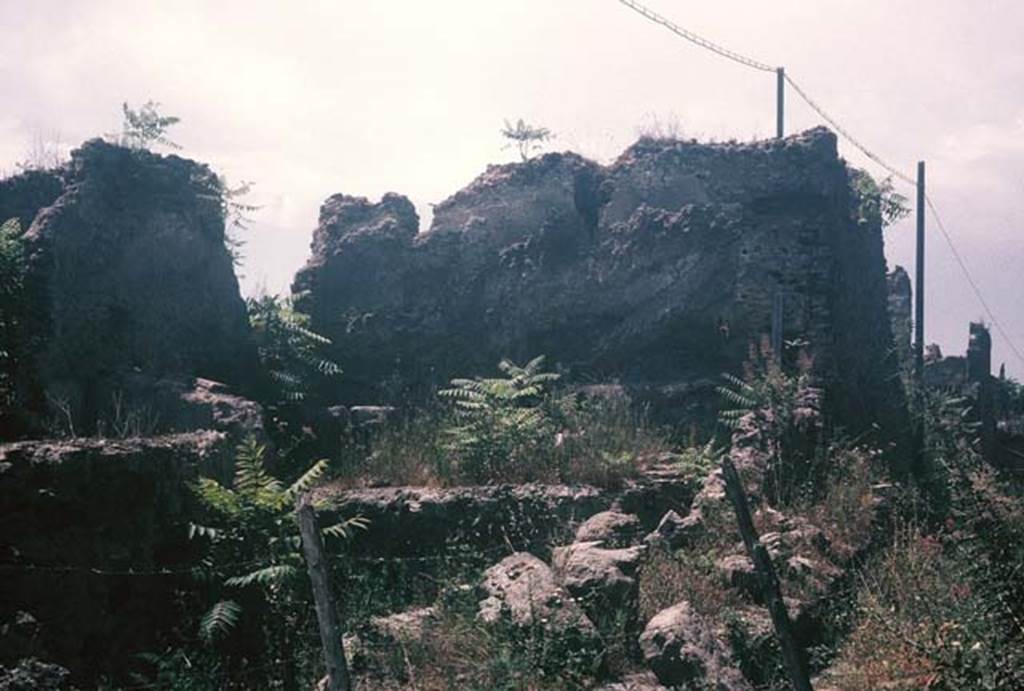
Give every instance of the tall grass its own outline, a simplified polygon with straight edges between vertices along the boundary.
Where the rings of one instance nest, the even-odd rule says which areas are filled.
[[[379,430],[367,444],[349,449],[340,481],[347,484],[450,486],[474,484],[537,482],[564,483],[584,483],[611,488],[639,474],[642,469],[667,454],[671,448],[667,433],[652,426],[644,409],[634,405],[628,397],[584,398],[574,395],[551,395],[537,405],[544,421],[514,443],[502,443],[500,454],[479,445],[452,446],[452,433],[465,425],[455,411],[439,403],[420,410]],[[474,452],[488,455],[488,464],[477,463],[471,456]]]

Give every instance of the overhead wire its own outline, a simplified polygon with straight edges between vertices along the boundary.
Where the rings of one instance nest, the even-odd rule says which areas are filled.
[[[683,38],[697,45],[738,63],[762,71],[775,72],[776,68],[772,66],[745,56],[730,50],[703,37],[679,26],[641,4],[632,0],[618,0],[624,5],[650,20],[663,26]]]
[[[668,29],[691,43],[745,66],[768,72],[776,72],[780,69],[730,50],[678,25],[634,0],[617,0],[622,4],[648,19]],[[917,180],[902,172],[862,143],[816,102],[790,75],[787,71],[783,70],[782,75],[785,81],[803,101],[841,136],[865,156],[896,179],[916,188]],[[997,318],[955,244],[930,196],[925,194],[926,203],[959,267],[988,318],[1016,357],[1024,364],[1024,354],[1011,338]]]
[[[869,159],[885,170],[894,177],[912,186],[916,186],[916,181],[893,166],[865,146],[812,99],[792,78],[788,73],[784,73],[784,79],[805,102],[808,106],[833,127],[833,129]]]
[[[1004,339],[1015,356],[1024,364],[1024,355],[1003,327],[992,310],[952,239],[935,204],[930,195],[925,195],[926,204],[942,234],[954,258],[964,274],[975,296],[981,305],[991,323]]]

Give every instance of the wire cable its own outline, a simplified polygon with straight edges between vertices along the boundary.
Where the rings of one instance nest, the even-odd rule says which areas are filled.
[[[784,79],[807,104],[813,110],[829,124],[844,138],[868,158],[888,172],[894,177],[916,188],[916,180],[901,172],[865,146],[815,102],[792,78],[788,73],[784,73]]]
[[[777,68],[727,49],[680,26],[633,0],[619,0],[619,2],[652,21],[663,26],[688,41],[740,64],[762,71],[775,72]],[[787,72],[783,72],[783,78],[802,100],[841,136],[870,160],[886,171],[895,179],[916,188],[917,183],[915,179],[905,174],[863,144],[815,101]],[[999,322],[957,248],[930,196],[926,195],[926,203],[956,261],[968,282],[975,296],[993,325],[1019,360],[1024,364],[1024,355]]]
[[[1024,355],[1005,330],[990,307],[978,285],[953,241],[931,197],[925,193],[926,204],[950,249],[953,256],[963,273],[976,297],[992,324],[1000,334],[1016,357],[1024,364]]]
[[[630,0],[619,0],[621,3],[650,20],[663,26],[683,38],[697,45],[740,64],[759,70],[769,72],[775,72],[777,68],[730,50],[681,27],[637,2]]]

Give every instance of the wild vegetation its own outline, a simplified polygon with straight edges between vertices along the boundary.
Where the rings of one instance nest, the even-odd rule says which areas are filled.
[[[885,455],[865,443],[828,435],[814,419],[821,401],[806,368],[786,368],[762,346],[752,350],[745,378],[726,376],[721,388],[723,436],[741,424],[759,429],[770,461],[765,480],[766,505],[754,516],[761,532],[770,533],[779,508],[792,520],[821,528],[833,559],[849,568],[851,576],[835,586],[845,599],[827,611],[818,638],[807,643],[813,669],[839,689],[900,688],[1010,688],[1017,680],[1024,630],[1020,629],[1022,516],[1020,505],[979,455],[967,413],[948,398],[930,397],[929,483],[899,487],[889,482]],[[234,490],[204,480],[199,494],[216,525],[192,528],[197,538],[211,543],[204,569],[215,603],[199,621],[199,633],[212,646],[195,655],[213,665],[193,674],[166,655],[150,659],[156,674],[193,679],[213,676],[223,684],[285,641],[304,641],[297,658],[271,666],[262,684],[290,686],[315,671],[316,650],[297,553],[296,537],[288,508],[295,493],[330,475],[353,484],[361,473],[373,473],[375,482],[447,485],[540,479],[620,482],[640,471],[647,454],[660,454],[704,476],[728,449],[713,440],[667,453],[670,444],[645,426],[625,400],[587,401],[557,390],[558,378],[538,358],[522,366],[503,361],[498,377],[455,380],[439,393],[439,406],[380,431],[363,449],[363,462],[350,466],[318,463],[287,491],[262,469],[263,448],[250,444],[241,449]],[[429,627],[397,642],[364,635],[350,655],[365,675],[364,688],[586,688],[596,673],[564,651],[558,668],[550,667],[552,641],[546,631],[483,624],[476,616],[475,597],[457,584],[473,582],[488,562],[467,554],[430,573],[433,588],[415,584],[415,564],[337,564],[333,574],[347,592],[343,608],[348,625],[358,632],[376,617],[416,606],[431,606]],[[723,626],[745,673],[763,688],[788,688],[770,635],[750,633],[750,603],[721,572],[720,559],[736,552],[729,510],[706,518],[719,528],[675,551],[656,550],[640,573],[639,606],[642,620],[683,599]],[[786,596],[804,600],[823,594],[813,582],[785,578]],[[628,645],[604,669],[619,675],[639,668]],[[344,537],[363,524],[357,520],[325,532]],[[886,513],[878,513],[879,488],[884,487]]]
[[[703,640],[759,690],[789,688],[758,576],[745,552],[720,474],[724,458],[738,466],[761,542],[773,561],[797,636],[819,688],[1024,689],[1024,517],[1020,481],[987,457],[973,400],[942,391],[918,392],[904,370],[909,416],[923,419],[925,448],[908,464],[908,446],[872,428],[852,438],[830,418],[829,400],[802,339],[789,340],[778,354],[765,341],[751,346],[743,372],[723,374],[717,385],[718,416],[704,433],[653,424],[647,410],[617,386],[573,387],[540,356],[521,364],[505,359],[491,376],[456,377],[407,410],[374,405],[368,420],[335,403],[345,375],[331,342],[297,306],[299,297],[263,296],[247,300],[249,334],[258,370],[245,393],[261,405],[263,425],[238,447],[231,479],[200,478],[188,498],[184,569],[156,569],[144,577],[170,579],[177,617],[155,647],[100,683],[105,688],[245,689],[307,689],[322,676],[320,643],[294,510],[299,497],[314,499],[321,516],[338,516],[321,528],[350,662],[364,689],[587,689],[650,668],[639,638],[646,622],[683,601],[694,614],[690,628],[711,632]],[[396,533],[377,537],[379,551],[360,550],[360,538],[376,527],[360,513],[339,509],[345,491],[416,486],[381,513],[386,521],[421,512],[431,523],[456,523],[415,496],[451,496],[458,508],[491,490],[546,483],[588,493],[583,517],[567,510],[556,529],[523,536],[503,524],[501,538],[486,544],[473,516],[440,545],[405,555]],[[522,624],[504,610],[494,621],[481,616],[479,591],[485,572],[524,548],[551,563],[567,596],[560,606],[584,610],[599,652],[537,616]],[[17,221],[0,226],[0,405],[5,411],[18,404],[13,383],[32,344],[21,332],[32,311],[23,303],[25,254]],[[174,145],[166,131],[179,121],[150,101],[137,111],[124,104],[121,143],[133,149]],[[855,221],[895,223],[907,209],[889,182],[854,175]],[[155,433],[144,408],[130,406],[117,395],[109,419],[96,424],[102,450]],[[223,220],[241,227],[254,207],[238,199],[251,188],[216,178],[213,193]],[[519,121],[501,132],[525,161],[551,136],[549,130]],[[621,533],[577,540],[581,519],[601,510],[628,525]],[[1024,415],[1024,388],[1005,376],[996,382],[995,403],[1005,415]],[[589,552],[579,592],[568,586],[573,547]],[[613,595],[588,593],[597,561]],[[88,566],[89,577],[143,578],[129,569],[104,571]],[[674,501],[673,510],[638,519],[655,501]],[[75,437],[71,413],[49,431]],[[698,675],[680,688],[714,683]],[[672,125],[649,136],[677,136]],[[659,481],[677,491],[667,500]]]
[[[651,425],[643,410],[637,410],[623,392],[615,391],[609,395],[592,397],[558,388],[558,374],[543,371],[543,356],[521,366],[507,360],[498,364],[501,377],[458,379],[437,392],[437,400],[424,410],[390,425],[372,438],[368,446],[350,450],[351,465],[348,474],[353,483],[364,477],[389,484],[414,484],[446,486],[508,482],[583,482],[612,487],[672,451],[666,433]]]
[[[15,402],[13,380],[18,368],[19,352],[25,347],[20,338],[22,321],[25,317],[23,291],[24,271],[24,253],[20,240],[21,228],[17,219],[8,219],[0,225],[0,420],[7,417],[8,412]]]
[[[519,154],[522,161],[528,160],[531,154],[540,149],[543,144],[552,137],[551,131],[545,127],[530,125],[521,118],[514,124],[506,120],[500,134],[507,140],[506,147],[514,147]]]

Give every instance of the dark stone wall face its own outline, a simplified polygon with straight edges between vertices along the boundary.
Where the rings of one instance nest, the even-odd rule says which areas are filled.
[[[15,176],[0,180],[0,223],[12,218],[17,218],[22,229],[27,229],[39,211],[53,203],[63,191],[62,171],[30,170]]]
[[[549,154],[526,162],[492,167],[472,184],[438,205],[430,231],[417,235],[417,220],[407,200],[391,194],[380,203],[337,195],[324,205],[308,265],[298,273],[293,287],[317,328],[334,340],[335,356],[346,369],[345,396],[352,402],[393,402],[404,395],[421,396],[450,377],[489,373],[503,356],[522,361],[541,353],[572,378],[584,381],[617,381],[664,401],[707,393],[722,371],[738,371],[751,346],[770,331],[773,300],[783,295],[785,339],[805,339],[819,371],[834,384],[836,405],[857,420],[878,414],[876,404],[898,394],[884,370],[892,350],[880,218],[858,222],[847,167],[837,156],[835,135],[819,128],[787,139],[747,144],[710,144],[641,140],[607,168],[571,154]]]
[[[169,436],[118,441],[94,439],[31,441],[0,445],[0,615],[0,622],[11,622],[19,612],[29,613],[42,627],[32,643],[31,654],[58,661],[72,671],[80,688],[93,688],[98,675],[124,672],[139,652],[157,650],[179,621],[182,606],[176,595],[195,587],[188,571],[195,562],[195,547],[188,539],[187,523],[195,514],[195,499],[189,488],[215,448],[225,446],[224,434],[207,431]],[[10,664],[15,651],[7,648],[7,630],[0,630],[0,664]]]
[[[38,213],[24,237],[28,261],[27,290],[36,307],[30,330],[41,346],[22,388],[28,389],[35,408],[44,410],[54,398],[67,402],[85,432],[126,372],[143,372],[154,376],[197,375],[234,383],[243,383],[256,363],[248,342],[247,316],[226,246],[217,179],[207,167],[182,158],[129,149],[94,140],[77,149],[64,173],[65,185],[58,199]]]

